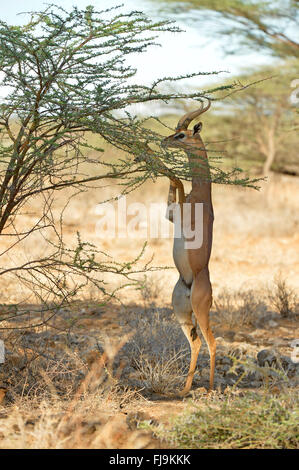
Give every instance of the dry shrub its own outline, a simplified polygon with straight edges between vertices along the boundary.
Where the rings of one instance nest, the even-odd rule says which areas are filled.
[[[158,279],[152,276],[150,277],[146,275],[144,275],[144,277],[140,287],[140,292],[142,300],[143,300],[144,306],[151,306],[155,305],[160,295],[163,288],[163,282],[161,282],[161,279]]]
[[[171,357],[167,358],[162,356],[161,358],[156,357],[150,358],[146,356],[140,351],[138,359],[135,359],[135,367],[140,374],[140,378],[144,383],[145,387],[157,393],[163,393],[173,391],[179,388],[180,385],[183,384],[187,371],[185,366],[186,352],[181,352],[177,353],[174,351]]]
[[[151,310],[132,312],[130,321],[131,327],[136,331],[131,341],[127,342],[121,352],[127,359],[130,363],[131,369],[135,370],[134,377],[138,379],[136,385],[149,391],[157,393],[167,393],[179,388],[183,382],[188,370],[189,362],[189,346],[180,326],[169,309],[160,309],[156,308]]]
[[[85,376],[88,370],[86,362],[75,352],[68,350],[51,352],[36,348],[32,350],[28,348],[17,347],[12,351],[8,350],[6,354],[6,359],[1,369],[0,379],[6,384],[8,389],[7,398],[10,403],[15,403],[21,398],[35,399],[42,400],[52,398],[53,396],[62,397],[67,400],[74,394],[80,382]]]
[[[297,314],[297,310],[299,306],[297,297],[293,289],[289,287],[286,280],[279,275],[275,278],[274,282],[274,286],[273,290],[269,290],[269,300],[271,304],[274,308],[283,318],[287,318]]]
[[[130,324],[130,327],[135,331],[134,335],[130,341],[128,341],[124,347],[126,351],[131,357],[135,357],[141,351],[150,358],[154,355],[158,357],[167,356],[169,357],[175,352],[181,351],[183,345],[189,346],[180,326],[172,313],[172,309],[164,308],[154,308],[144,311],[138,308],[138,311],[132,311],[129,319],[127,316],[127,320]]]
[[[252,290],[241,292],[232,292],[225,289],[218,296],[215,300],[214,303],[216,310],[215,322],[232,328],[247,325],[251,326],[255,325],[259,318],[267,312],[267,307],[262,296],[262,298],[258,298],[261,294]]]

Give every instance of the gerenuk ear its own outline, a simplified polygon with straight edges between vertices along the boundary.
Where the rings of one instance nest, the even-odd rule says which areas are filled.
[[[200,132],[202,128],[202,122],[200,122],[196,124],[193,129],[193,135],[195,135],[195,134]]]

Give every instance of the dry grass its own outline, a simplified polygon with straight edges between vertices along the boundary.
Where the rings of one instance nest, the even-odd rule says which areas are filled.
[[[171,426],[150,427],[164,442],[174,448],[191,449],[215,448],[222,449],[298,449],[299,437],[298,429],[299,409],[299,397],[291,394],[286,391],[277,396],[271,394],[266,390],[262,393],[247,392],[241,397],[236,396],[232,393],[206,401],[204,408],[201,404],[193,403],[184,413],[173,420]]]
[[[61,401],[24,402],[16,404],[10,407],[6,407],[5,411],[0,411],[0,448],[19,449],[30,449],[95,448],[99,449],[128,448],[136,449],[145,448],[155,448],[159,447],[159,441],[152,438],[151,433],[146,431],[129,430],[126,421],[126,414],[112,412],[110,403],[100,400],[95,395],[82,396],[83,403],[78,404],[69,416],[67,409],[72,403]],[[111,412],[103,411],[107,409]]]
[[[139,373],[140,380],[143,382],[145,387],[156,393],[169,393],[173,392],[183,385],[187,371],[186,365],[183,363],[186,362],[186,352],[178,352],[180,353],[173,352],[169,358],[163,357],[159,359],[156,357],[148,357],[143,355],[142,350],[137,358],[134,362],[134,367]]]
[[[146,309],[138,308],[128,312],[126,316],[126,324],[134,334],[124,347],[120,353],[126,357],[128,365],[129,376],[137,388],[141,390],[146,394],[157,393],[170,393],[182,386],[187,373],[189,357],[188,344],[179,325],[176,321],[170,309],[161,309],[151,303],[151,307]],[[129,378],[125,370],[123,376]]]
[[[94,350],[86,359],[84,364],[76,357],[71,359],[77,363],[77,368],[81,373],[76,375],[69,365],[62,367],[63,360],[57,363],[51,362],[45,371],[43,368],[44,364],[39,360],[34,371],[27,363],[25,378],[23,373],[23,387],[22,392],[12,386],[6,398],[7,404],[0,404],[0,448],[49,448],[53,449],[70,448],[156,448],[159,444],[158,440],[153,439],[150,432],[143,431],[129,430],[126,421],[126,415],[118,411],[132,401],[136,403],[142,398],[137,392],[125,388],[118,383],[117,374],[113,375],[111,367],[112,357],[106,353],[101,354]],[[123,344],[121,341],[113,353],[114,357]],[[8,382],[16,378],[12,375]]]

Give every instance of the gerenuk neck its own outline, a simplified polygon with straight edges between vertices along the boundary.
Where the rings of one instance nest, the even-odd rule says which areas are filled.
[[[193,147],[190,151],[186,150],[186,151],[190,165],[190,172],[193,174],[192,179],[192,196],[200,201],[205,202],[212,204],[211,197],[211,190],[210,171],[207,154],[203,143],[201,139],[200,139],[196,148]]]

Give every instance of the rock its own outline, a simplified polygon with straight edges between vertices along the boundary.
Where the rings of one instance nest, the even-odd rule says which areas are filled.
[[[282,327],[280,325],[279,330],[279,331],[283,333],[288,335],[290,334],[290,330],[288,328]]]
[[[239,379],[235,374],[229,373],[227,374],[226,375],[226,381],[228,384],[229,385],[234,385],[237,380]]]
[[[200,372],[201,378],[201,379],[205,380],[209,380],[210,375],[210,371],[209,367],[205,367],[207,368],[202,368]]]
[[[259,352],[257,355],[257,359],[259,366],[263,367],[267,365],[271,367],[272,366],[277,365],[279,356],[278,355],[276,352],[276,351],[269,349],[265,349],[260,351]]]
[[[234,336],[234,342],[242,342],[244,339],[244,337],[242,333],[236,333]]]
[[[274,328],[278,326],[278,323],[276,321],[272,320],[271,319],[268,323],[268,325],[270,328]]]
[[[265,333],[263,331],[257,330],[252,332],[251,333],[251,337],[256,338],[258,338],[264,336]]]
[[[221,368],[221,371],[225,376],[229,370],[230,370],[231,366],[227,365],[223,365]]]
[[[224,365],[229,364],[227,365],[232,365],[232,359],[226,356],[221,356],[216,359],[216,364],[219,365]]]
[[[253,381],[250,383],[251,387],[256,388],[260,388],[261,386],[261,385],[260,381],[256,380],[254,381]]]
[[[234,339],[235,342],[243,342],[252,343],[254,341],[250,334],[240,332],[235,334]]]
[[[281,356],[280,360],[283,367],[284,368],[286,369],[291,366],[294,365],[294,364],[290,358],[286,356]]]
[[[230,331],[226,333],[226,336],[228,340],[232,342],[232,341],[236,340],[234,339],[235,337],[235,333],[234,331]]]
[[[237,342],[235,343],[234,343],[233,347],[229,352],[229,354],[239,359],[241,359],[248,354],[250,345],[246,343],[241,343]]]
[[[217,345],[217,346],[220,345],[225,345],[226,343],[225,339],[222,337],[220,336],[215,338]]]
[[[259,317],[255,323],[255,326],[259,328],[263,328],[267,327],[269,322],[272,321],[273,321],[274,318],[278,318],[276,317],[278,316],[272,313],[267,313]]]
[[[233,360],[229,357],[224,357],[222,361],[222,363],[225,365],[229,365],[230,367],[233,363]]]
[[[288,377],[291,378],[296,377],[294,376],[299,375],[299,364],[294,363],[291,358],[290,358],[286,356],[281,356],[280,361],[283,368],[286,372]]]

